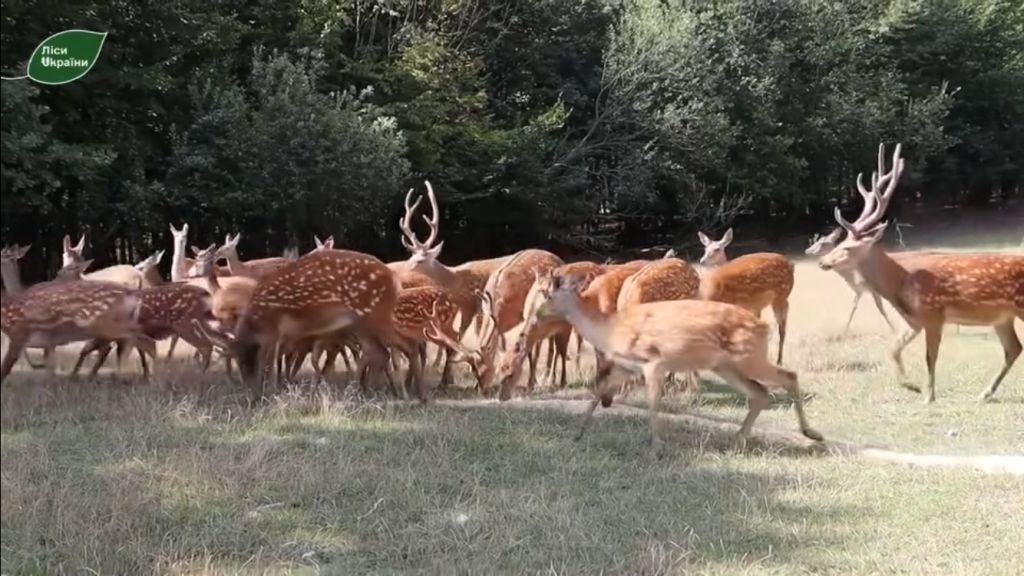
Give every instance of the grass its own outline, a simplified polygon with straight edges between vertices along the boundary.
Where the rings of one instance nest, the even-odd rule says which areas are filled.
[[[323,388],[286,394],[257,409],[247,408],[218,372],[202,375],[173,363],[152,384],[54,381],[22,371],[4,388],[1,409],[0,569],[6,574],[463,573],[791,574],[795,573],[1018,574],[1024,572],[1024,478],[958,469],[919,469],[830,455],[804,456],[770,448],[739,453],[721,447],[699,430],[672,429],[663,460],[646,459],[647,427],[642,418],[601,418],[579,444],[571,439],[579,422],[576,416],[506,404],[413,406],[355,402]],[[1024,368],[1016,366],[991,404],[975,400],[1003,358],[997,339],[981,328],[949,329],[940,354],[936,404],[925,406],[916,395],[896,386],[888,356],[888,330],[866,298],[848,337],[840,337],[851,294],[838,277],[801,263],[793,298],[785,364],[799,371],[804,389],[815,394],[807,415],[825,437],[912,451],[964,454],[1024,452]],[[709,378],[694,406],[678,392],[665,400],[667,410],[685,410],[739,422],[744,400]],[[763,414],[756,427],[795,431],[795,419],[785,401]],[[912,379],[924,384],[923,341],[915,341],[904,354]],[[586,390],[576,389],[550,395],[586,397]]]

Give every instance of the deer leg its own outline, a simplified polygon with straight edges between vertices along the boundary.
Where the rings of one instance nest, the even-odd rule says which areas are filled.
[[[925,404],[934,402],[935,398],[935,367],[942,336],[942,322],[935,325],[931,325],[925,328],[926,346],[926,360],[928,371],[928,386],[924,400]]]
[[[79,372],[87,356],[93,352],[99,350],[104,346],[110,347],[109,342],[101,340],[95,339],[90,341],[81,349],[75,364],[72,369],[70,376],[72,379],[77,378]],[[104,361],[107,355],[103,355]]]
[[[658,405],[661,394],[661,389],[666,371],[658,361],[646,363],[643,367],[643,374],[647,396],[649,415],[649,422],[651,437],[651,448],[653,455],[657,456],[657,451],[661,441],[659,437]]]
[[[176,328],[177,333],[172,337],[174,341],[180,338],[195,349],[200,354],[203,365],[201,371],[206,372],[209,368],[212,359],[213,347],[212,343],[195,329],[191,323],[184,323]]]
[[[54,347],[51,346],[44,349],[44,359],[45,369],[48,377],[54,377],[56,373],[56,356]]]
[[[1017,336],[1014,326],[1014,322],[1011,318],[1008,322],[1002,324],[998,324],[994,327],[1004,349],[1004,364],[1002,368],[982,395],[981,394],[980,400],[984,401],[992,398],[1001,382],[1022,352],[1022,346],[1020,341]]]
[[[561,360],[561,368],[559,384],[558,388],[565,388],[567,385],[567,363],[568,349],[571,342],[570,339],[571,334],[566,333],[561,335],[557,338],[556,345],[556,349],[558,352],[558,356]],[[552,381],[553,379],[553,372],[552,374]]]
[[[171,338],[168,351],[166,355],[166,359],[169,360],[173,357],[174,352],[179,339],[178,335],[172,335]]]
[[[627,375],[623,371],[616,369],[600,382],[600,386],[593,391],[595,395],[587,411],[584,416],[582,424],[578,433],[574,439],[579,442],[585,434],[593,418],[593,414],[596,408],[599,403],[607,407],[621,383],[621,379]]]
[[[18,358],[24,351],[27,338],[16,335],[9,338],[9,344],[7,352],[4,356],[0,368],[0,382],[2,382],[7,378]]]
[[[99,349],[99,354],[90,372],[90,379],[94,379],[105,362],[112,348],[109,342],[107,343]],[[77,373],[77,369],[80,365],[80,362],[78,362],[72,372],[73,377]],[[80,361],[82,358],[80,355]]]
[[[527,354],[528,364],[529,370],[527,387],[529,392],[533,392],[536,379],[536,363],[540,353],[540,345],[535,345]]]
[[[902,361],[902,352],[907,345],[921,332],[922,328],[918,326],[912,326],[899,336],[891,353],[898,371],[899,378],[903,381],[901,385],[916,392],[920,392],[920,389],[906,382],[907,377],[904,365]]]
[[[876,293],[872,291],[871,295],[878,310],[889,327],[890,331],[892,332],[896,330],[894,325],[885,310],[881,297]]]
[[[848,333],[851,323],[859,304],[859,302],[863,294],[863,290],[855,290],[852,306],[844,329],[844,333]]]
[[[768,407],[770,402],[768,393],[764,386],[748,377],[734,366],[718,367],[715,372],[735,388],[746,393],[748,397],[748,411],[737,434],[741,447],[745,445],[746,439],[748,439],[753,425],[761,411]]]
[[[779,341],[776,364],[782,364],[784,344],[786,335],[786,329],[788,313],[788,300],[781,298],[772,303],[773,312],[778,325]]]

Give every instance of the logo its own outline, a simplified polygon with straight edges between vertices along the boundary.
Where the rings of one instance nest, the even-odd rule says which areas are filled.
[[[53,85],[65,84],[81,78],[94,66],[108,33],[73,29],[53,34],[41,42],[31,55],[28,63],[26,75],[15,77],[2,77],[3,80],[18,80],[27,78],[42,84]]]

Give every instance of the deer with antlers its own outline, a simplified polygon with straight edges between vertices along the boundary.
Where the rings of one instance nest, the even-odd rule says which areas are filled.
[[[424,335],[433,341],[444,344],[449,350],[450,362],[469,364],[476,381],[476,388],[485,396],[489,395],[495,373],[493,360],[497,351],[498,342],[496,326],[497,322],[493,312],[493,304],[489,295],[478,291],[477,296],[481,301],[480,312],[483,322],[478,335],[476,349],[470,348],[455,337],[450,323],[445,324],[445,319],[441,317],[436,310],[432,310],[427,320],[427,325],[424,329]]]
[[[675,300],[639,304],[611,313],[605,313],[583,304],[579,291],[579,281],[570,277],[553,276],[545,293],[545,301],[536,312],[539,319],[565,318],[616,366],[616,375],[642,374],[647,392],[652,448],[656,451],[659,442],[657,408],[665,375],[671,371],[712,370],[749,396],[748,412],[737,434],[742,441],[747,438],[758,415],[770,403],[765,385],[777,386],[787,391],[792,398],[800,429],[806,437],[819,441],[823,437],[809,425],[805,416],[796,374],[772,364],[767,360],[769,327],[748,310],[732,304],[698,300]],[[578,438],[582,436],[600,399],[613,394],[622,383],[613,377],[602,385],[586,416]]]
[[[1014,327],[1015,318],[1024,319],[1024,256],[1011,254],[957,253],[921,254],[910,268],[891,257],[879,243],[889,223],[883,219],[904,168],[900,144],[893,152],[891,169],[885,170],[885,144],[879,146],[877,171],[872,174],[870,190],[865,187],[862,173],[857,176],[857,188],[864,202],[860,216],[852,223],[843,218],[840,208],[835,208],[835,218],[847,233],[846,238],[820,260],[819,265],[824,270],[856,270],[872,290],[888,301],[910,326],[900,335],[892,354],[904,386],[916,391],[921,390],[907,383],[901,356],[902,351],[921,331],[925,332],[928,387],[923,400],[929,403],[934,401],[935,368],[944,325],[948,323],[992,326],[1004,349],[1004,364],[981,395],[982,400],[990,399],[1023,350]]]
[[[403,270],[403,288],[422,286],[422,276],[426,277],[450,293],[453,302],[458,306],[461,320],[456,334],[461,341],[480,309],[476,292],[484,290],[489,276],[507,257],[470,262],[454,267],[449,267],[440,262],[439,258],[445,241],[438,241],[440,229],[440,211],[435,193],[430,182],[425,180],[426,194],[432,213],[421,216],[429,228],[427,239],[420,241],[412,227],[412,221],[423,200],[422,194],[412,203],[413,188],[409,190],[405,199],[405,212],[399,223],[403,245],[410,254],[408,260],[390,265],[395,269]],[[416,284],[410,283],[410,279],[416,279]],[[405,275],[412,275],[408,280]]]
[[[743,307],[759,316],[768,305],[772,308],[778,328],[779,342],[776,363],[782,364],[789,304],[788,299],[794,284],[794,264],[782,254],[767,252],[748,254],[729,261],[724,250],[733,241],[733,231],[730,227],[720,240],[714,241],[701,231],[697,234],[706,251],[699,263],[711,268],[702,276],[701,297],[706,300],[730,303]]]

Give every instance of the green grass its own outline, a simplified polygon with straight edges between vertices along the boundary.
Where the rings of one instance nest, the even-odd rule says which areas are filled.
[[[584,441],[573,442],[577,416],[510,405],[417,407],[341,401],[325,390],[289,393],[258,409],[247,408],[219,373],[202,375],[174,366],[150,384],[47,382],[43,376],[20,372],[2,392],[0,555],[4,574],[94,573],[111,574],[329,573],[760,574],[1019,574],[1024,572],[1024,478],[958,469],[918,469],[833,455],[801,455],[769,448],[737,454],[698,430],[670,429],[661,461],[647,458],[646,420],[614,417],[597,419]],[[980,404],[975,399],[1003,359],[998,342],[980,328],[949,329],[939,358],[938,402],[926,407],[916,395],[896,386],[885,325],[866,298],[848,338],[839,337],[851,295],[838,278],[802,263],[799,267],[785,363],[799,372],[804,389],[816,395],[808,405],[810,422],[830,439],[946,454],[1024,453],[1024,392],[1019,365],[1007,378],[994,403]],[[680,393],[666,398],[665,407],[739,421],[744,401],[707,377],[706,390],[692,407]],[[763,414],[756,427],[795,431],[795,419],[785,401]],[[923,341],[915,341],[905,355],[912,379],[924,384]],[[578,388],[555,396],[587,396]]]

